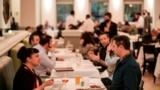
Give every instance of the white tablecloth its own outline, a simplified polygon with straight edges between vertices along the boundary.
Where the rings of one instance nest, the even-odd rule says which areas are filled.
[[[62,86],[62,88],[60,90],[76,90],[77,88],[85,88],[85,87],[81,87],[80,85],[78,86],[75,85],[75,79],[74,78],[69,78],[69,80],[68,83],[66,84],[66,89],[64,89],[64,86]],[[104,85],[102,84],[101,80],[97,78],[89,78],[89,86],[88,87],[91,85],[97,85],[101,87],[101,89],[87,89],[87,90],[107,90]],[[45,87],[45,89],[44,90],[59,90],[54,88],[54,86],[48,86],[48,87]],[[59,79],[54,79],[55,84],[56,82],[61,82],[61,79],[59,78]],[[87,87],[86,88],[87,88]]]
[[[73,52],[72,52],[65,48],[56,48],[55,51],[55,56],[57,57],[61,57],[65,59],[69,59],[77,57],[75,56],[77,55]]]
[[[154,73],[154,75],[157,77],[155,78],[159,78],[160,76],[160,53],[157,58],[157,61]]]
[[[72,67],[74,71],[67,71],[65,73],[67,72],[68,76],[71,77],[75,77],[76,74],[78,74],[82,76],[95,77],[100,78],[100,76],[99,72],[95,66],[94,67],[93,63],[88,60],[83,60],[81,61],[81,65],[79,66],[77,66],[76,61],[76,59],[72,59],[70,60],[66,60],[62,62],[63,61],[57,61],[56,64],[55,68],[70,67]],[[64,72],[56,72],[53,68],[51,75],[51,77],[62,77],[62,76]]]

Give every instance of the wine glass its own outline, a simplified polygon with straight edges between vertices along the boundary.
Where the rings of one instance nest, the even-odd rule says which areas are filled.
[[[63,86],[64,84],[65,89],[67,89],[66,86],[66,84],[69,80],[67,76],[67,73],[65,72],[62,78]]]

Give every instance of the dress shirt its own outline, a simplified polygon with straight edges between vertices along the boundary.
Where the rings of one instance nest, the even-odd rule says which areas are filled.
[[[86,19],[82,26],[82,30],[89,32],[93,32],[94,30],[94,23],[92,19],[88,18],[89,19]]]
[[[105,60],[106,65],[108,66],[107,70],[109,75],[109,77],[112,81],[113,74],[115,70],[116,64],[119,59],[120,58],[115,55],[112,56],[106,55]]]
[[[144,28],[144,18],[141,16],[140,16],[136,24],[136,27],[139,28]]]
[[[75,25],[77,24],[74,16],[73,15],[69,15],[66,19],[66,25],[65,29],[69,29],[69,27],[68,27],[70,24]]]
[[[40,45],[40,44],[33,47],[39,50],[40,64],[39,66],[35,68],[35,71],[41,76],[46,75],[46,71],[47,69],[51,70],[55,67],[56,59],[56,58],[52,52],[50,56],[50,58],[48,55],[46,50]]]
[[[108,67],[108,65],[112,65],[116,64],[116,63],[119,58],[120,57],[118,57],[114,55],[115,56],[109,57],[111,56],[107,56],[105,57],[105,61]]]

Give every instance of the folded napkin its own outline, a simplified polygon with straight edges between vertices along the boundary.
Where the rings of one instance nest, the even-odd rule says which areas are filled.
[[[56,72],[60,72],[67,71],[74,71],[72,67],[57,67],[59,68],[55,68]]]

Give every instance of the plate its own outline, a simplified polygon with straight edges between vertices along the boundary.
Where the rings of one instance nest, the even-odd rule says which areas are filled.
[[[105,88],[99,85],[97,85],[93,84],[95,85],[90,85],[90,88],[87,90],[104,90]]]
[[[104,90],[106,88],[88,88],[90,89],[86,89],[89,90]]]

